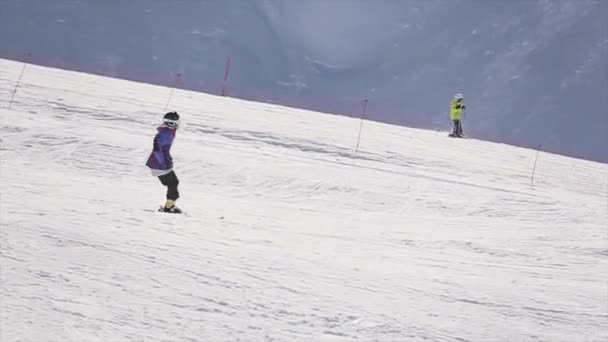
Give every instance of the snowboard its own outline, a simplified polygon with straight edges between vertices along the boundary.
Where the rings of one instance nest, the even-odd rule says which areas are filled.
[[[164,212],[163,208],[161,205],[159,208],[153,209],[147,209],[149,208],[141,209],[146,212],[157,213],[177,214],[186,214],[186,213],[182,211],[182,213],[178,213]]]
[[[187,214],[183,211],[177,212],[170,212],[164,211],[164,208],[161,204],[161,207],[160,205],[157,211],[162,213],[173,214]]]
[[[183,211],[180,213],[170,212],[166,212],[162,209],[165,208],[161,205],[156,211],[156,212],[170,214],[184,215],[185,216],[191,217],[191,215],[187,212]],[[217,217],[217,219],[222,220],[224,220],[224,216],[221,216]],[[154,212],[154,210],[145,209],[145,211],[149,211]]]

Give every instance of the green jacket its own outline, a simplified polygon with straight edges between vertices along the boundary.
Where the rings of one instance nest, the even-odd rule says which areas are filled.
[[[450,116],[451,120],[461,120],[464,103],[460,102],[455,99],[453,99],[450,104]]]

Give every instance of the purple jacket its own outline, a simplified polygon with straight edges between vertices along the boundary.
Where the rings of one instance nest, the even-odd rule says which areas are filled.
[[[156,170],[169,170],[173,168],[173,163],[170,151],[176,132],[174,129],[164,126],[157,127],[157,133],[154,138],[153,151],[151,152],[146,164],[149,168]]]

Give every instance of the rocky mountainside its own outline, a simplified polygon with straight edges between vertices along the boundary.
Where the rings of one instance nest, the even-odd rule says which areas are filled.
[[[547,1],[418,0],[388,1],[336,0],[164,1],[156,0],[106,1],[82,0],[0,0],[0,56],[14,59],[142,81],[214,92],[221,87],[226,59],[231,56],[229,95],[351,115],[360,115],[360,99],[369,98],[368,117],[374,120],[426,128],[445,129],[450,125],[447,119],[448,104],[453,92],[464,92],[468,109],[464,126],[470,135],[486,139],[533,147],[540,145],[548,151],[608,162],[608,1],[594,0]]]

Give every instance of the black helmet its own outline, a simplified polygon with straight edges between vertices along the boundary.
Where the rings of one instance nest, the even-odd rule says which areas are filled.
[[[168,126],[173,128],[177,128],[179,125],[179,116],[177,112],[173,111],[165,114],[163,118],[163,123]]]

